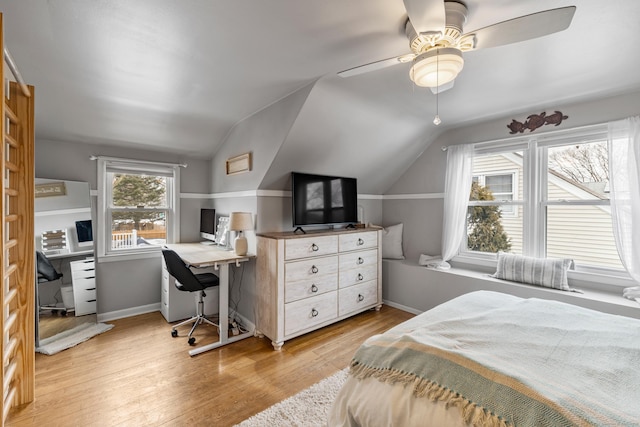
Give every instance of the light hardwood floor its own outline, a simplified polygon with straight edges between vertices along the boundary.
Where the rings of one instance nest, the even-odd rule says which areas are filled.
[[[8,426],[224,426],[233,425],[302,390],[347,366],[355,350],[367,337],[385,331],[414,315],[384,305],[379,313],[372,310],[286,342],[281,352],[275,352],[267,338],[251,338],[193,357],[188,356],[189,347],[184,336],[170,337],[170,326],[158,312],[112,321],[113,329],[78,346],[52,356],[36,354],[35,402],[12,410],[7,421]],[[215,340],[215,328],[202,325],[195,330],[198,343],[203,344]]]

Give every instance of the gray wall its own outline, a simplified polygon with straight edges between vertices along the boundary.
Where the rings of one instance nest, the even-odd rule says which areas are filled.
[[[512,116],[447,131],[430,144],[435,135],[403,135],[414,142],[394,153],[392,128],[402,127],[403,120],[381,107],[372,108],[360,117],[357,112],[344,109],[339,101],[329,106],[327,94],[331,93],[340,99],[333,82],[323,82],[318,85],[310,85],[275,103],[236,125],[213,160],[177,157],[173,154],[87,144],[40,140],[36,142],[36,177],[86,181],[96,190],[96,162],[89,160],[91,154],[156,161],[188,163],[188,167],[181,170],[181,241],[199,241],[199,211],[200,207],[214,207],[220,215],[236,211],[253,212],[256,231],[292,230],[288,177],[291,169],[359,177],[359,193],[379,194],[378,188],[389,188],[384,199],[364,197],[359,200],[365,222],[384,225],[404,223],[404,246],[407,259],[416,261],[420,253],[438,254],[440,250],[445,163],[446,156],[440,146],[508,137],[506,127]],[[98,312],[105,313],[160,303],[160,262],[159,258],[98,263]],[[640,112],[640,96],[635,93],[608,98],[600,101],[548,107],[547,111],[558,109],[570,117],[561,127],[569,128],[626,117]],[[364,129],[363,116],[374,127],[376,119],[386,114],[398,121],[397,126],[385,129],[372,147],[362,142],[363,153],[341,152],[339,143],[332,142],[324,147],[322,141],[340,141],[341,127],[361,130],[360,135],[376,134],[376,129]],[[242,284],[232,290],[232,298],[239,297],[239,309],[243,315],[253,320],[255,293],[255,265],[253,261],[245,265]],[[408,278],[385,276],[384,288],[393,286],[394,292],[386,294],[390,298],[410,302],[417,288]],[[226,159],[245,152],[253,152],[253,171],[227,177],[224,171]],[[396,156],[402,161],[389,163],[390,170],[385,170],[385,161],[364,152],[383,152],[385,157]],[[248,233],[249,249],[255,254],[255,233]],[[397,166],[416,156],[417,160],[407,168]],[[409,133],[416,132],[417,127],[405,122]],[[397,196],[402,194],[421,195],[417,198]],[[330,119],[313,121],[313,115]],[[342,113],[349,120],[337,120]],[[335,111],[323,111],[328,107],[335,107]],[[315,170],[316,164],[324,167]],[[541,128],[539,134],[549,129]]]
[[[164,162],[187,163],[189,167],[181,169],[181,180],[180,191],[184,193],[200,194],[209,192],[209,161],[190,158],[176,158],[175,154],[166,154],[141,150],[107,147],[96,145],[43,140],[36,140],[35,149],[35,176],[41,178],[87,181],[95,194],[97,179],[96,162],[89,159],[90,155],[99,155]],[[128,261],[98,262],[97,267],[98,314],[160,303],[161,262],[159,257],[151,259],[139,259]],[[181,199],[181,241],[199,241],[199,208],[209,202],[205,199]],[[92,197],[92,204],[96,207],[96,197]],[[198,220],[193,220],[196,215]]]
[[[217,193],[257,189],[278,152],[307,97],[314,85],[310,84],[277,102],[261,110],[235,125],[226,138],[211,162],[212,180],[212,192]],[[247,152],[252,152],[252,168],[250,172],[226,176],[226,160]]]
[[[392,185],[386,194],[383,204],[383,225],[404,224],[403,245],[407,260],[416,263],[421,253],[436,255],[441,253],[443,209],[443,198],[446,167],[446,154],[440,147],[456,144],[478,142],[506,138],[509,132],[506,126],[514,117],[509,116],[500,119],[459,128],[446,132],[429,146],[396,183]],[[433,306],[427,301],[434,287],[474,290],[457,276],[448,274],[429,275],[427,279],[428,283],[423,283],[426,276],[410,269],[395,266],[390,270],[385,262],[383,287],[386,297],[393,301],[421,311]],[[559,110],[570,117],[558,128],[566,129],[611,121],[640,114],[640,93],[632,93],[607,98],[599,101],[549,106],[546,111]],[[550,125],[536,130],[536,135],[559,129]],[[423,198],[416,199],[410,198],[416,195]],[[438,280],[430,284],[429,280]]]

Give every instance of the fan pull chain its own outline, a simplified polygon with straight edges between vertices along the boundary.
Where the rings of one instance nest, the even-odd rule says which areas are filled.
[[[434,125],[439,126],[437,125],[441,124],[441,120],[439,116],[439,61],[439,48],[436,48],[436,103],[436,114],[433,121]]]

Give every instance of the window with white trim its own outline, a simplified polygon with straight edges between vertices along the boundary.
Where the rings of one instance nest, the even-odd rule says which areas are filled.
[[[516,177],[517,171],[510,171],[502,172],[498,173],[484,173],[476,175],[475,173],[473,176],[473,182],[477,183],[480,187],[486,187],[486,190],[490,191],[495,200],[504,201],[512,201],[518,199],[516,194],[517,188],[516,183],[518,182]],[[499,207],[500,210],[503,216],[514,216],[518,213],[513,205],[504,205]]]
[[[468,257],[485,258],[501,251],[539,257],[571,258],[584,270],[623,269],[616,248],[612,230],[608,191],[609,181],[606,126],[594,126],[585,130],[550,133],[540,137],[476,145],[473,166],[473,182],[470,195],[465,237],[460,253]]]
[[[100,226],[98,247],[100,256],[122,255],[157,251],[161,245],[175,241],[174,237],[177,233],[177,214],[178,210],[177,185],[179,177],[179,167],[175,165],[119,159],[98,158],[99,180],[99,196],[98,217]]]

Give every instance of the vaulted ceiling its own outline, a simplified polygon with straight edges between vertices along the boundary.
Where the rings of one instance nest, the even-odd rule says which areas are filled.
[[[435,97],[428,89],[415,87],[408,78],[408,63],[344,79],[335,76],[338,71],[410,51],[403,28],[407,15],[402,0],[333,0],[311,1],[289,0],[91,0],[0,0],[0,11],[4,14],[5,40],[26,81],[36,87],[36,138],[76,142],[145,148],[212,158],[236,123],[316,80],[307,111],[306,118],[296,125],[298,135],[323,133],[350,154],[392,145],[396,152],[405,154],[396,168],[401,169],[439,132],[449,128],[514,113],[531,112],[562,102],[585,100],[640,89],[640,56],[636,53],[640,35],[640,3],[636,0],[481,0],[465,0],[469,13],[465,31],[542,10],[571,5],[578,7],[568,30],[538,39],[464,54],[465,65],[453,88],[439,95],[440,127],[434,127]]]

